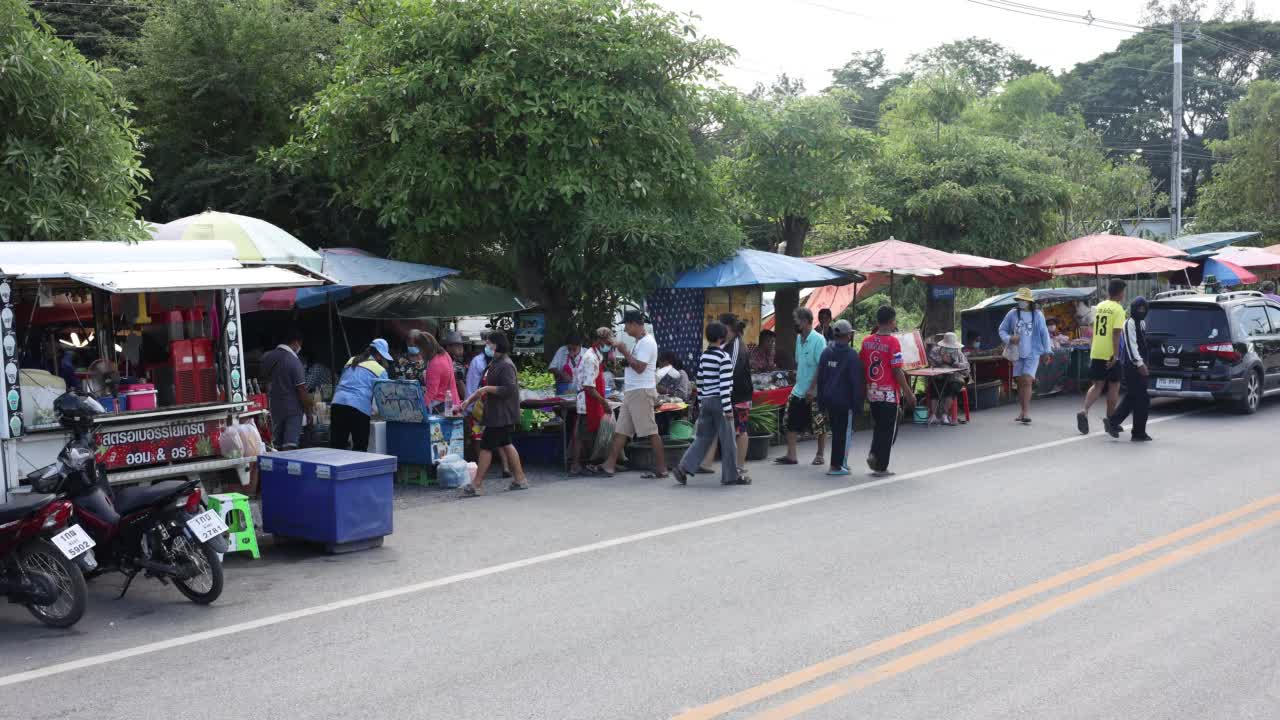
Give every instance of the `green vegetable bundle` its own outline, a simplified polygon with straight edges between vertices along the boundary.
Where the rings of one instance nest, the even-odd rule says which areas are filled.
[[[754,434],[768,434],[772,435],[777,433],[779,424],[779,410],[781,406],[773,403],[762,403],[764,404],[753,405],[748,415],[748,427],[750,432]]]
[[[520,386],[526,389],[533,390],[554,390],[556,383],[556,378],[550,373],[545,371],[523,370],[518,373],[518,381]]]

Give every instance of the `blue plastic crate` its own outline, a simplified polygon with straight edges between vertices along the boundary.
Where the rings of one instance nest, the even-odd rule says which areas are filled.
[[[264,531],[282,536],[332,544],[344,544],[381,537],[393,533],[393,487],[397,466],[396,457],[324,448],[308,448],[260,455],[259,460]]]

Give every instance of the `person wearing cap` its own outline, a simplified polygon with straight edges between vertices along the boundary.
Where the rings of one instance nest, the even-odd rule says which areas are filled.
[[[453,359],[451,355],[443,350],[432,335],[424,333],[423,337],[425,346],[423,355],[427,360],[424,376],[425,399],[429,411],[435,414],[450,413],[454,405],[458,404],[461,399],[456,382]]]
[[[854,413],[861,413],[865,397],[865,380],[864,369],[858,353],[849,345],[854,331],[849,321],[841,319],[832,326],[832,343],[823,351],[819,364],[817,380],[819,404],[828,418],[832,437],[830,467],[827,475],[840,476],[849,475],[847,456],[852,439]]]
[[[1052,354],[1052,344],[1044,314],[1036,307],[1034,295],[1030,289],[1025,287],[1018,290],[1015,296],[1016,306],[1007,313],[999,328],[999,335],[1005,344],[1015,349],[1012,372],[1017,383],[1020,408],[1020,413],[1015,421],[1024,424],[1031,424],[1030,407],[1035,377],[1042,359],[1048,361]]]
[[[935,386],[937,390],[936,406],[931,414],[930,424],[952,425],[948,412],[953,401],[960,393],[967,383],[967,373],[970,367],[962,345],[956,333],[947,331],[941,340],[930,349],[929,359],[931,368],[954,369],[958,372],[943,376]]]
[[[1120,342],[1120,362],[1126,387],[1126,393],[1113,414],[1104,420],[1104,430],[1114,438],[1118,438],[1122,430],[1122,422],[1132,413],[1133,419],[1131,442],[1150,442],[1153,438],[1146,433],[1150,404],[1148,388],[1149,367],[1147,363],[1147,343],[1145,319],[1149,309],[1148,301],[1140,295],[1132,301],[1127,319],[1124,324]]]
[[[624,331],[635,340],[634,348],[628,349],[622,341],[615,344],[615,349],[622,356],[625,365],[623,401],[615,429],[615,434],[608,458],[599,470],[610,478],[617,471],[617,461],[630,439],[647,437],[650,441],[654,457],[654,469],[641,476],[645,479],[659,479],[668,477],[663,446],[655,415],[657,392],[656,372],[658,351],[656,340],[645,329],[646,318],[642,312],[632,310],[623,314]]]
[[[463,337],[457,330],[449,330],[444,336],[442,345],[452,361],[455,387],[463,389],[466,385],[466,379],[467,369],[463,362],[465,351]],[[461,401],[465,396],[454,394],[455,403]]]
[[[483,418],[484,428],[477,460],[477,469],[474,479],[459,490],[460,497],[474,497],[484,494],[483,483],[493,460],[494,453],[504,457],[514,477],[507,490],[513,491],[524,490],[529,487],[518,453],[511,440],[512,432],[521,415],[517,371],[509,356],[511,349],[509,337],[503,332],[491,332],[486,339],[485,354],[490,360],[479,388],[463,402],[463,407],[484,398]]]
[[[376,380],[388,378],[387,366],[393,361],[386,339],[379,338],[374,340],[366,350],[348,361],[340,377],[331,405],[330,434],[330,447],[337,449],[352,449],[363,453],[368,449],[371,416],[373,412],[373,388]]]

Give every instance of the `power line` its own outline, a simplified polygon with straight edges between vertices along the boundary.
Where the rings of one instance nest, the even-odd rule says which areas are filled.
[[[1100,24],[1116,26],[1135,31],[1146,31],[1148,27],[1117,21],[1113,21],[1095,17],[1091,11],[1087,11],[1084,15],[1037,6],[1010,0],[987,0],[990,2],[1034,12],[1038,12],[1053,15],[1082,20],[1087,24]]]
[[[1136,26],[1138,30],[1132,30],[1105,24],[1098,24],[1098,20],[1090,15],[1079,16],[1075,15],[1064,16],[1056,11],[1047,10],[1040,8],[1034,8],[1043,12],[1036,12],[1018,8],[1035,6],[1020,6],[1016,7],[1003,4],[990,4],[1001,0],[991,0],[991,2],[984,2],[980,0],[965,0],[973,4],[1000,10],[1044,19],[1131,34],[1147,30]],[[1041,14],[1046,12],[1051,14]]]

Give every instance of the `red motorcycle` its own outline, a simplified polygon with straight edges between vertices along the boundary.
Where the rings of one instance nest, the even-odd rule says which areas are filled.
[[[9,504],[0,505],[0,593],[12,603],[24,605],[40,622],[53,627],[67,628],[79,621],[86,609],[87,589],[81,566],[96,567],[92,549],[95,543],[78,525],[67,526],[73,511],[72,503],[50,495],[17,495]]]

